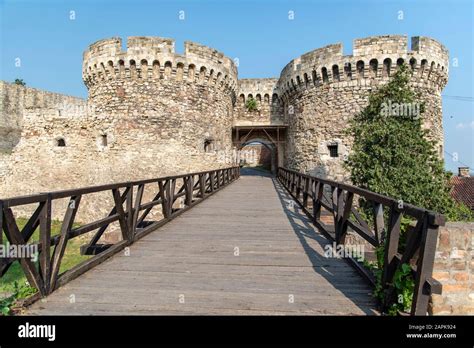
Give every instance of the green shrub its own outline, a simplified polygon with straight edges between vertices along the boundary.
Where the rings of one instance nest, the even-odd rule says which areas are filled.
[[[245,104],[246,109],[249,111],[253,111],[257,110],[257,101],[253,98],[248,98]]]

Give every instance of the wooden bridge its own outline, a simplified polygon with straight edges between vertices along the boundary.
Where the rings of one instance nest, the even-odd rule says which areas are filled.
[[[348,230],[360,236],[370,245],[377,246],[386,243],[382,285],[387,289],[387,306],[395,295],[392,280],[397,268],[404,263],[412,264],[415,281],[412,314],[426,314],[429,294],[440,291],[438,284],[431,276],[437,230],[442,218],[431,212],[407,205],[395,208],[395,200],[350,186],[308,176],[280,168],[278,178],[254,170],[239,172],[239,167],[150,180],[21,197],[0,201],[2,226],[11,243],[25,244],[35,229],[40,229],[40,257],[38,266],[25,259],[19,259],[30,283],[39,289],[38,300],[28,308],[27,315],[108,315],[205,314],[228,315],[236,314],[377,315],[379,307],[372,295],[374,279],[355,259],[328,257],[327,251],[332,243],[344,244]],[[71,227],[83,194],[112,190],[115,205],[106,218],[75,228]],[[68,239],[97,230],[86,250],[96,255],[60,275],[59,268]],[[60,235],[51,236],[51,202],[68,196],[73,204],[67,208]],[[356,194],[374,202],[375,224],[372,228],[362,220],[352,203]],[[11,207],[37,202],[38,207],[21,232],[18,228]],[[97,244],[108,225],[119,221],[123,239],[113,245]],[[406,246],[401,250],[397,247],[402,213],[417,220],[406,238]],[[142,202],[145,186],[158,182],[159,191],[149,203]],[[146,215],[156,206],[161,207],[163,218],[159,221],[146,221]],[[389,221],[385,226],[383,212],[387,206],[391,209]],[[14,260],[8,260],[0,265],[2,275]],[[335,224],[324,224],[324,210]],[[332,198],[326,198],[325,185],[332,189]],[[176,208],[177,199],[183,199],[184,207]],[[43,245],[53,245],[54,249],[51,255]]]

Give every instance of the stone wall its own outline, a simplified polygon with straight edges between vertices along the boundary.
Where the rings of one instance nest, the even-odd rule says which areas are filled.
[[[232,147],[231,130],[237,80],[237,71],[232,61],[215,50],[195,43],[185,42],[185,55],[174,54],[174,40],[158,38],[133,37],[128,40],[127,51],[121,52],[121,39],[106,39],[93,44],[84,52],[83,77],[90,94],[87,101],[2,82],[2,134],[12,134],[9,141],[2,140],[2,155],[0,159],[0,197],[4,198],[26,194],[164,176],[228,166],[232,164]],[[108,212],[112,204],[111,194],[97,195],[91,204],[82,203],[78,213],[78,222],[100,217]],[[61,220],[66,202],[57,202],[53,207],[53,217]],[[19,215],[27,214],[31,209],[26,208]]]
[[[430,313],[437,315],[447,315],[456,314],[461,315],[474,314],[474,223],[467,223],[458,222],[454,223],[447,223],[446,226],[440,228],[436,255],[433,273],[433,277],[437,280],[442,283],[442,295],[432,295],[432,299],[430,307]]]
[[[412,38],[412,50],[408,50],[406,36],[381,36],[355,40],[353,55],[343,55],[342,44],[332,45],[309,52],[293,60],[283,69],[279,78],[251,79],[238,80],[237,69],[232,60],[216,50],[193,42],[185,42],[184,54],[176,54],[174,40],[160,37],[128,37],[126,50],[122,50],[121,38],[102,39],[86,48],[83,57],[83,79],[89,93],[87,101],[81,99],[0,82],[0,198],[55,190],[141,179],[228,166],[233,161],[232,126],[256,126],[251,139],[266,134],[258,126],[287,126],[286,138],[278,144],[279,163],[291,168],[330,178],[348,179],[341,163],[350,150],[351,142],[343,133],[349,119],[365,105],[370,91],[387,82],[401,61],[409,62],[413,70],[412,84],[422,95],[427,107],[425,124],[442,147],[443,139],[440,93],[447,81],[448,54],[445,48],[434,40],[422,37]],[[244,106],[249,97],[257,99],[258,110],[249,112]],[[338,157],[331,156],[329,146],[337,146]],[[264,140],[272,143],[268,135]]]
[[[121,52],[121,39],[102,40],[90,46],[84,54],[83,75],[85,83],[89,90],[89,101],[93,110],[92,118],[100,120],[115,141],[115,147],[125,152],[126,160],[141,162],[134,166],[128,164],[117,169],[123,177],[144,177],[147,173],[164,174],[207,169],[217,166],[224,166],[230,163],[218,163],[223,156],[216,156],[217,152],[231,153],[232,149],[231,130],[237,80],[237,71],[232,61],[216,50],[195,43],[185,42],[185,55],[181,55],[174,53],[174,40],[154,37],[130,37],[127,43],[127,51]],[[117,153],[116,162],[123,158],[123,153]],[[139,172],[131,167],[140,168]]]
[[[234,109],[234,126],[260,125],[281,125],[284,123],[282,106],[279,97],[279,91],[277,85],[279,79],[271,78],[266,79],[240,79],[238,83],[238,97],[236,105]],[[257,110],[249,111],[246,107],[246,102],[251,98],[255,99],[257,103]]]
[[[342,166],[343,160],[350,151],[352,140],[342,135],[349,119],[367,105],[369,92],[388,81],[395,72],[398,65],[404,62],[412,67],[412,75],[411,84],[426,104],[424,126],[430,130],[432,138],[438,142],[439,150],[442,157],[443,134],[442,123],[441,92],[447,82],[448,74],[448,55],[446,49],[440,44],[432,39],[421,37],[412,37],[412,50],[407,49],[407,36],[381,36],[354,40],[353,55],[343,55],[342,44],[331,45],[307,53],[291,61],[282,71],[278,85],[284,105],[284,116],[289,128],[287,141],[286,164],[293,169],[338,180],[347,180],[348,176]],[[339,157],[331,157],[328,146],[338,145]]]

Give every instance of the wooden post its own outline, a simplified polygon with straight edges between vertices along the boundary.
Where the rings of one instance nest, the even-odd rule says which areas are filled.
[[[308,203],[308,195],[310,188],[310,179],[309,177],[305,177],[304,181],[303,198],[303,206],[306,207],[307,207]]]
[[[342,202],[343,194],[341,194],[341,208],[342,212],[339,224],[339,230],[337,234],[338,238],[337,244],[345,244],[345,240],[347,233],[348,226],[348,222],[347,222],[350,216],[352,207],[353,198],[354,194],[351,192],[347,192],[346,202],[345,200],[344,208],[342,210]]]
[[[206,193],[205,174],[199,174],[199,178],[200,196],[202,198],[204,198]]]
[[[395,204],[397,203],[393,203],[391,208],[390,217],[390,221],[385,243],[384,256],[384,266],[382,276],[382,285],[387,288],[387,284],[391,279],[393,275],[394,268],[392,263],[398,251],[398,246],[399,242],[401,221],[402,214],[396,209]]]
[[[186,180],[186,186],[185,188],[186,192],[185,201],[185,205],[189,206],[192,204],[193,196],[194,179],[193,176],[188,176]]]
[[[52,204],[51,195],[49,194],[44,204],[39,217],[40,221],[40,240],[42,248],[40,254],[40,273],[43,280],[44,291],[45,295],[50,293],[50,283],[51,261],[50,253],[51,237],[51,214]]]
[[[214,180],[214,173],[216,172],[212,171],[209,173],[210,183],[210,191],[213,192],[214,190],[214,185],[215,187]]]
[[[158,182],[160,193],[161,203],[162,207],[162,211],[164,218],[168,218],[170,216],[169,207],[168,209],[169,203],[168,205],[169,196],[170,184],[169,180],[165,180],[164,184],[162,180],[159,180]]]
[[[77,213],[81,199],[81,195],[71,197],[61,226],[60,237],[58,244],[55,246],[51,263],[52,263],[51,269],[52,269],[49,281],[50,283],[49,293],[55,290],[56,284],[58,277],[61,261],[63,257],[69,237],[69,233],[73,225],[75,217]]]
[[[383,205],[379,203],[376,203],[374,207],[374,229],[375,239],[379,245],[382,239],[382,237],[385,231],[384,220],[384,216]]]
[[[119,216],[119,223],[122,235],[122,239],[124,240],[128,240],[129,236],[128,226],[127,221],[123,207],[120,192],[119,194],[119,189],[112,189],[113,196],[116,210]]]
[[[415,286],[412,304],[411,313],[413,315],[426,315],[427,313],[428,306],[431,293],[425,288],[432,276],[433,268],[435,257],[439,226],[432,221],[426,213],[426,223],[422,229],[421,241],[415,281]]]
[[[133,225],[133,185],[129,183],[128,189],[129,187],[129,191],[127,192],[126,201],[126,214],[128,229],[128,240],[131,242],[133,239],[133,234],[134,230]]]
[[[314,221],[318,221],[320,220],[321,210],[321,206],[322,208],[321,202],[323,194],[324,186],[320,181],[317,181],[315,191],[315,196],[313,196],[313,215]]]
[[[134,237],[135,235],[137,226],[138,218],[140,212],[140,208],[143,196],[145,184],[140,184],[138,187],[135,203],[135,206],[133,214],[132,223],[132,236]]]

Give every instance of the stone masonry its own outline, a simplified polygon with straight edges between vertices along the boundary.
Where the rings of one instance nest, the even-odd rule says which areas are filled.
[[[185,42],[184,54],[176,54],[174,40],[157,37],[129,37],[124,51],[121,38],[104,39],[90,45],[83,54],[83,79],[89,94],[87,100],[0,82],[0,198],[46,191],[155,177],[227,166],[235,163],[232,129],[237,126],[286,126],[286,136],[278,151],[284,165],[290,168],[339,180],[348,179],[342,163],[351,146],[351,140],[342,134],[348,120],[367,103],[368,93],[390,79],[400,63],[407,62],[413,70],[412,85],[421,95],[426,106],[424,123],[438,143],[442,154],[443,138],[441,98],[440,94],[448,79],[448,54],[444,46],[432,39],[424,37],[412,37],[409,51],[407,36],[378,36],[355,40],[352,55],[343,55],[342,44],[330,45],[307,53],[293,60],[283,69],[279,78],[239,79],[237,69],[232,60],[214,49],[192,42]],[[257,101],[257,111],[248,111],[244,104],[251,97]],[[97,215],[92,211],[83,211],[78,219]],[[337,156],[330,156],[330,146],[337,146]],[[264,131],[254,133],[261,139]]]
[[[441,295],[432,295],[432,299],[430,307],[430,313],[435,315],[470,314],[474,314],[474,223],[454,222],[450,222],[440,229],[433,273],[433,277],[441,283],[443,289]]]

